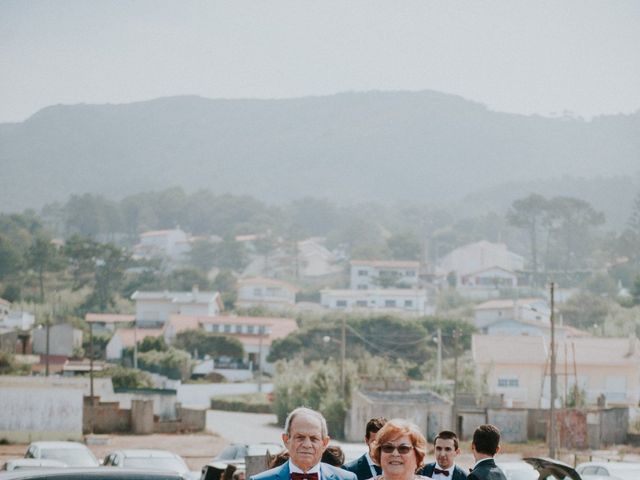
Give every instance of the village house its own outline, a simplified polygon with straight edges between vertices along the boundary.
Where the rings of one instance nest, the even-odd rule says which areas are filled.
[[[82,348],[83,335],[82,330],[75,328],[69,324],[56,324],[49,327],[37,328],[32,331],[33,345],[33,353],[43,355],[47,355],[47,329],[49,330],[48,349],[49,356],[57,356],[67,358],[73,356],[74,352]]]
[[[567,399],[576,384],[579,391],[584,393],[588,405],[595,405],[602,394],[610,406],[636,406],[640,398],[640,344],[636,338],[567,337],[556,340],[556,363],[558,394],[561,399]],[[550,403],[550,347],[548,337],[527,335],[472,335],[472,354],[477,381],[486,385],[488,395],[501,395],[505,406],[527,408],[548,408]]]
[[[93,333],[108,332],[114,332],[118,327],[133,324],[135,320],[135,315],[106,313],[107,314],[99,313],[87,313],[85,316],[85,321],[92,325]]]
[[[182,261],[191,248],[189,238],[187,234],[179,228],[167,230],[146,231],[140,235],[140,242],[133,248],[134,258],[141,258],[164,257],[177,262]]]
[[[125,348],[133,348],[136,344],[141,342],[148,337],[156,338],[162,336],[164,329],[156,328],[117,328],[107,344],[105,351],[107,360],[116,361],[121,361],[123,354]]]
[[[332,310],[341,310],[383,311],[389,313],[416,315],[425,315],[433,313],[434,307],[429,301],[427,291],[423,289],[407,289],[390,288],[386,289],[321,289],[321,304],[324,308]]]
[[[5,316],[9,314],[11,307],[11,303],[8,301],[0,297],[0,320],[2,320]]]
[[[298,266],[297,276],[307,279],[327,279],[342,274],[344,268],[337,264],[338,260],[334,254],[323,245],[323,239],[317,237],[316,236],[297,242],[297,257],[296,262]]]
[[[162,331],[167,344],[172,344],[177,334],[190,330],[201,330],[205,332],[218,334],[238,339],[242,343],[245,354],[243,361],[253,366],[255,371],[261,364],[263,372],[274,374],[274,365],[266,361],[269,354],[273,340],[281,339],[298,329],[297,322],[291,318],[268,317],[232,316],[218,316],[212,317],[206,316],[172,315]]]
[[[295,286],[284,281],[269,278],[259,277],[253,277],[238,280],[238,288],[236,306],[242,308],[248,308],[258,306],[266,307],[272,309],[285,309],[293,307],[295,304],[296,293],[299,289]]]
[[[136,291],[130,298],[135,301],[135,312],[137,326],[162,326],[172,314],[178,314],[202,316],[214,316],[219,314],[223,307],[222,301],[218,292],[201,292],[195,285],[191,292],[149,291]]]
[[[501,289],[512,289],[518,287],[518,279],[516,273],[524,269],[524,258],[508,250],[506,245],[501,243],[492,243],[484,240],[455,249],[443,257],[439,265],[439,270],[448,275],[454,275],[457,289],[463,296],[474,299],[485,299],[498,297]]]
[[[350,278],[350,288],[353,290],[359,290],[389,288],[410,288],[414,287],[418,284],[420,263],[416,261],[371,260],[352,260],[350,264],[351,265]]]
[[[474,324],[480,330],[493,323],[503,320],[521,320],[534,321],[544,323],[549,323],[550,315],[550,309],[546,300],[538,298],[523,298],[519,299],[498,299],[486,301],[474,307]]]

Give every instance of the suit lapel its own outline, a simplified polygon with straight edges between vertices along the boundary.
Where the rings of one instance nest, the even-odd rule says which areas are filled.
[[[331,469],[326,467],[323,463],[320,464],[321,480],[335,480],[337,477]]]
[[[287,461],[282,465],[281,469],[277,472],[276,477],[280,480],[288,480],[290,479],[290,475],[289,462]]]

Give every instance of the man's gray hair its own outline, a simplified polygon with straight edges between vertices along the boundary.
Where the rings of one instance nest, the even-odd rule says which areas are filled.
[[[285,423],[284,430],[287,435],[290,435],[291,424],[294,418],[298,415],[306,415],[310,416],[319,420],[321,424],[321,433],[323,438],[328,437],[328,430],[326,420],[321,413],[309,408],[305,407],[298,407],[289,413],[286,419]]]

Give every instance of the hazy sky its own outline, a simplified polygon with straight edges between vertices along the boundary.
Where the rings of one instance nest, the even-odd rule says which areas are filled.
[[[345,91],[429,89],[458,94],[502,111],[546,114],[567,110],[586,116],[603,113],[632,112],[640,109],[640,0],[427,1],[271,0],[240,1],[143,0],[131,1],[88,0],[68,1],[0,0],[0,122],[23,120],[44,106],[62,103],[122,103],[180,94],[195,94],[212,98],[272,98],[330,94]]]

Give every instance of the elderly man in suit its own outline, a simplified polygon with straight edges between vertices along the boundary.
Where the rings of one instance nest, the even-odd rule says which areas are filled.
[[[321,462],[322,455],[330,440],[328,434],[326,421],[320,413],[304,407],[299,407],[292,411],[288,416],[285,423],[285,431],[282,435],[283,442],[289,453],[289,460],[282,465],[250,477],[250,480],[357,480],[356,475],[336,467]]]
[[[475,430],[471,446],[472,452],[476,462],[467,478],[470,480],[507,480],[505,475],[495,462],[494,457],[500,450],[500,432],[498,428],[493,425],[486,424],[480,426]]]
[[[375,441],[377,433],[387,422],[386,418],[382,417],[372,418],[367,422],[365,430],[365,442],[369,449],[367,453],[349,463],[345,464],[342,468],[352,472],[357,475],[358,480],[367,480],[370,478],[380,475],[382,472],[381,468],[373,461],[371,457],[373,442]]]
[[[455,464],[456,457],[460,454],[459,443],[457,436],[453,431],[443,430],[434,438],[434,445],[435,461],[424,466],[418,473],[424,476],[433,478],[435,480],[467,480],[467,475],[463,469]]]

